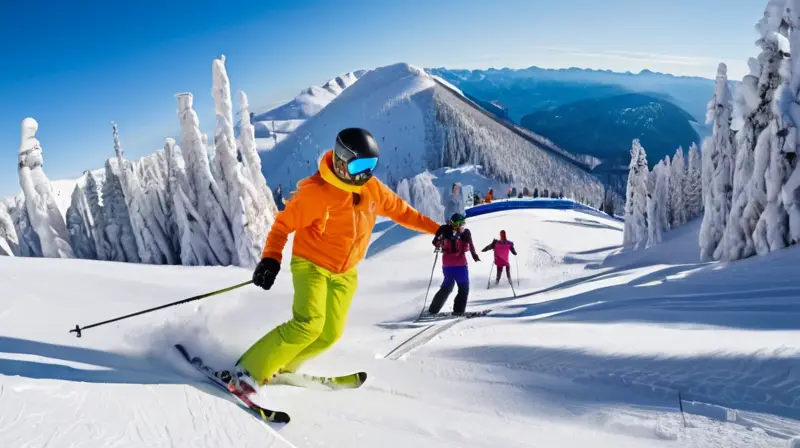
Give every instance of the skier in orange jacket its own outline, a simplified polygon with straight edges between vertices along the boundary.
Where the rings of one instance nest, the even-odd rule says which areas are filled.
[[[334,344],[342,335],[350,305],[357,288],[357,265],[365,256],[377,216],[385,216],[410,229],[434,235],[441,226],[411,207],[373,175],[378,163],[379,152],[377,142],[367,130],[349,127],[337,135],[334,149],[324,155],[315,174],[300,181],[295,194],[286,204],[286,208],[278,214],[267,238],[261,260],[253,274],[254,285],[269,290],[281,268],[282,252],[290,234],[295,231],[290,265],[293,279],[294,295],[291,319],[273,329],[250,347],[237,362],[235,374],[227,376],[232,391],[249,394],[281,372],[294,372],[306,361],[322,353]]]

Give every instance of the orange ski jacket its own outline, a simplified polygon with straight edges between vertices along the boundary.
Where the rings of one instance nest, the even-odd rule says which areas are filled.
[[[355,267],[365,256],[377,216],[388,217],[404,227],[424,233],[435,234],[439,224],[415,210],[378,179],[374,177],[361,187],[345,184],[336,177],[332,170],[332,151],[328,151],[321,160],[318,172],[298,182],[296,193],[286,204],[286,208],[279,212],[269,233],[261,258],[272,258],[281,263],[283,250],[290,234],[295,231],[292,254],[335,273],[343,273]]]

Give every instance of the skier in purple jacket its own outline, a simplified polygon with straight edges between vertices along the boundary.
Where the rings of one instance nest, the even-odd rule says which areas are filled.
[[[469,291],[469,275],[466,256],[467,251],[471,252],[472,257],[475,262],[479,262],[480,260],[473,243],[470,231],[464,227],[467,218],[456,212],[450,219],[449,224],[443,225],[439,228],[433,241],[434,246],[442,251],[442,260],[444,280],[438,291],[434,296],[429,308],[429,313],[434,314],[438,313],[446,301],[453,289],[454,285],[458,285],[458,291],[454,300],[453,315],[460,315],[464,313],[467,303]]]

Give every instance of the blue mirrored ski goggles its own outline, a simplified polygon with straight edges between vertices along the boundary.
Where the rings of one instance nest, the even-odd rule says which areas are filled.
[[[347,163],[348,170],[349,174],[354,175],[366,172],[372,172],[376,167],[378,162],[378,158],[363,158],[361,159],[355,159]]]

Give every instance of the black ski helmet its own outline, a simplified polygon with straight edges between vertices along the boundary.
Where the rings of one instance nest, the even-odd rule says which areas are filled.
[[[344,182],[351,185],[363,185],[370,179],[377,165],[379,154],[378,144],[370,132],[360,128],[348,128],[338,132],[333,153],[333,170],[337,177]]]

